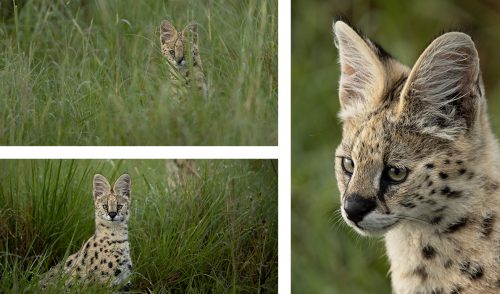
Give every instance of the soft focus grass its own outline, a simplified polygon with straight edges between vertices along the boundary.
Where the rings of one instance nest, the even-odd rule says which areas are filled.
[[[277,293],[277,161],[261,160],[196,161],[200,179],[191,179],[185,186],[169,192],[167,186],[167,171],[163,160],[130,161],[96,160],[57,161],[53,160],[3,160],[0,172],[0,293],[26,293],[35,291],[40,275],[78,249],[94,232],[94,212],[92,194],[92,180],[94,173],[101,173],[113,181],[122,173],[128,172],[132,179],[132,206],[129,228],[129,235],[134,272],[132,279],[133,292],[176,293]],[[83,292],[108,292],[105,290],[91,287]]]
[[[338,16],[344,16],[379,43],[403,63],[412,65],[431,40],[442,32],[454,29],[460,29],[472,35],[479,52],[493,129],[497,131],[500,126],[500,83],[499,74],[500,56],[498,52],[500,41],[500,5],[493,1],[436,1],[432,0],[414,1],[383,0],[377,1],[343,1],[339,0],[325,1],[292,0],[292,288],[294,293],[390,293],[390,281],[383,243],[377,239],[369,239],[358,236],[346,227],[335,212],[339,207],[339,196],[334,175],[334,151],[341,138],[340,124],[336,116],[339,106],[337,93],[338,89],[339,69],[337,63],[337,52],[333,43],[331,28],[333,19]]]
[[[5,145],[277,145],[277,1],[256,1],[218,0],[202,1],[188,0],[178,1],[89,0],[71,1],[32,0],[16,1],[24,5],[15,9],[9,1],[2,1],[3,9],[0,20],[0,144]],[[206,100],[194,91],[179,98],[174,96],[169,80],[168,65],[161,54],[159,43],[159,25],[162,19],[169,19],[180,29],[192,19],[200,24],[200,49],[209,89],[209,96]]]

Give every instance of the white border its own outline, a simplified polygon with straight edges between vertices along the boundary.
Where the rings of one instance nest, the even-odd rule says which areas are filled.
[[[278,271],[278,289],[279,293],[291,293],[291,1],[287,0],[279,0],[278,5],[278,95],[279,96],[278,103],[279,107],[278,112],[279,141],[278,182]]]

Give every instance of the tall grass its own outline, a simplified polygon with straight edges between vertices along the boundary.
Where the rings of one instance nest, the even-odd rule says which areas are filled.
[[[379,43],[390,53],[405,64],[412,65],[432,39],[444,31],[460,29],[470,34],[475,42],[479,53],[492,125],[494,130],[500,130],[500,73],[500,56],[498,52],[500,41],[500,4],[494,1],[434,0],[409,1],[387,0],[319,1],[292,0],[292,171],[292,288],[294,293],[390,293],[389,267],[381,239],[361,237],[346,226],[338,213],[339,205],[339,195],[334,174],[334,151],[341,138],[341,127],[336,115],[339,109],[338,92],[339,68],[337,62],[337,54],[332,37],[331,26],[335,17],[344,16],[361,29],[366,35]]]
[[[91,191],[93,173],[103,173],[113,182],[122,172],[128,172],[132,179],[132,202],[129,234],[134,272],[132,278],[133,292],[153,291],[157,293],[172,292],[207,293],[277,292],[277,174],[275,161],[236,160],[220,161],[196,161],[200,178],[194,178],[174,191],[169,191],[167,185],[167,172],[164,161],[158,160],[137,161],[97,160],[56,161],[52,160],[35,161],[7,160],[1,162],[0,179],[0,293],[15,293],[36,290],[40,275],[78,249],[94,232],[94,211]],[[107,292],[91,285],[86,291],[95,292]]]
[[[277,145],[277,1],[248,1],[226,0],[197,1],[193,0],[177,1],[90,0],[73,1],[27,0],[21,9],[14,9],[12,16],[0,23],[0,144],[8,145]],[[209,94],[207,100],[193,90],[179,98],[175,95],[169,80],[168,65],[159,48],[159,25],[162,19],[170,20],[178,27],[182,27],[194,18],[199,24],[201,55],[208,84]]]

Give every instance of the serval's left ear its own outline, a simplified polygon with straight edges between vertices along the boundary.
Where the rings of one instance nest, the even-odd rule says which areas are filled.
[[[173,25],[169,22],[169,21],[165,20],[161,22],[160,29],[160,38],[161,44],[163,44],[174,41],[177,37],[177,31]]]
[[[198,23],[194,21],[192,21],[187,25],[186,25],[182,32],[182,34],[185,38],[186,37],[188,36],[188,32],[192,34],[193,45],[194,44],[198,45]]]
[[[473,42],[469,36],[460,32],[450,32],[439,37],[430,44],[418,59],[411,72],[403,89],[398,110],[398,115],[406,119],[417,131],[446,139],[452,139],[472,128],[478,120],[481,105],[484,91],[480,72],[479,57]]]
[[[130,198],[130,192],[131,180],[129,175],[127,174],[122,174],[116,181],[113,188],[114,192],[125,197]]]

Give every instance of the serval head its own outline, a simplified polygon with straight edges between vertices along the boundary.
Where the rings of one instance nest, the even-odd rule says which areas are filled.
[[[336,151],[336,176],[341,196],[341,213],[346,222],[362,235],[383,234],[398,225],[425,226],[446,232],[445,224],[459,223],[470,207],[479,200],[475,196],[479,190],[493,188],[497,185],[487,174],[492,168],[488,157],[497,149],[489,126],[477,51],[469,35],[459,32],[446,33],[437,38],[425,49],[412,68],[402,65],[382,48],[341,21],[336,21],[333,26],[336,46],[338,47],[341,71],[339,94],[341,108],[339,116],[343,124],[343,138]]]
[[[93,190],[95,209],[96,221],[99,219],[110,222],[123,222],[127,223],[129,218],[129,213],[131,193],[130,187],[131,183],[130,177],[128,174],[124,174],[119,177],[112,188],[106,178],[99,174],[95,174],[93,182]]]

